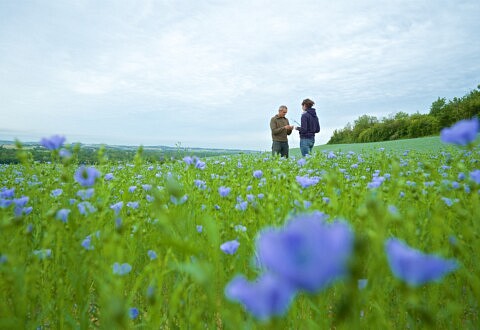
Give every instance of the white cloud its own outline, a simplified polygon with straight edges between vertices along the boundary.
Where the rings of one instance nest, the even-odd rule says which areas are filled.
[[[208,147],[212,145],[235,148],[249,144],[249,148],[270,149],[268,122],[280,103],[289,105],[291,119],[300,117],[298,105],[303,98],[310,97],[317,101],[323,131],[317,140],[321,143],[328,141],[330,132],[365,113],[389,114],[398,111],[425,111],[438,96],[446,97],[461,96],[477,85],[480,74],[480,44],[475,42],[479,28],[480,4],[476,1],[445,2],[425,1],[361,1],[264,1],[233,2],[203,1],[186,5],[166,0],[135,3],[111,1],[99,3],[94,1],[50,2],[48,6],[28,8],[22,4],[1,4],[0,41],[0,72],[4,78],[0,83],[0,96],[4,104],[0,111],[15,116],[3,116],[2,126],[11,129],[42,130],[47,135],[60,128],[85,137],[99,138],[111,140],[144,140],[143,144],[177,141]],[[170,128],[157,132],[154,126],[166,123]],[[105,127],[89,124],[88,120],[102,123]]]

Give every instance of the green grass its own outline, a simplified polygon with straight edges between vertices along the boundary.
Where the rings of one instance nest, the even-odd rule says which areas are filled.
[[[83,199],[77,192],[87,189],[73,179],[79,164],[58,158],[58,154],[52,153],[52,164],[30,162],[28,151],[18,150],[22,165],[0,165],[1,192],[14,188],[14,197],[1,197],[0,217],[0,328],[82,329],[91,328],[114,329],[285,329],[325,329],[329,328],[350,329],[432,328],[437,329],[479,329],[480,274],[480,224],[478,216],[480,205],[480,185],[470,178],[470,173],[480,168],[480,151],[478,145],[467,148],[443,147],[438,145],[438,137],[363,145],[358,153],[349,153],[355,145],[326,147],[334,152],[334,158],[327,158],[328,153],[317,152],[302,165],[297,159],[278,159],[269,153],[205,158],[205,168],[201,169],[180,160],[163,163],[148,163],[138,154],[132,163],[108,162],[101,153],[96,167],[102,174],[93,186],[94,194],[82,202],[89,202],[94,209],[84,215],[79,207]],[[348,266],[348,276],[314,293],[299,292],[284,315],[261,322],[243,309],[242,305],[225,297],[224,288],[237,274],[243,274],[252,281],[263,273],[255,264],[256,238],[267,227],[281,228],[287,220],[316,211],[326,213],[331,221],[342,219],[350,224],[355,236],[355,247]],[[460,268],[438,280],[413,288],[393,274],[387,261],[384,244],[392,236],[425,253],[456,259]],[[240,246],[235,255],[227,255],[220,250],[221,243],[238,239]],[[29,197],[24,207],[32,207],[31,212],[16,214],[14,198]],[[297,176],[319,177],[318,183],[302,189]],[[112,267],[115,263],[131,265],[131,271],[123,275],[115,274]],[[386,180],[377,188],[367,187],[376,174]],[[70,209],[66,224],[56,217],[60,209]],[[222,198],[217,190],[222,186],[232,188],[228,196]],[[358,279],[368,279],[368,286],[360,291],[357,285]],[[135,319],[129,318],[129,309],[138,308],[139,316]],[[93,249],[86,249],[82,244],[88,236]],[[111,205],[124,203],[117,215]],[[240,210],[239,201],[248,201],[247,209]],[[257,169],[264,173],[260,179],[252,175]],[[150,259],[148,250],[156,251],[157,259]],[[195,180],[204,181],[204,188],[195,186]],[[246,226],[246,232],[237,231],[236,225]],[[110,172],[115,177],[109,181],[103,177]],[[422,148],[428,141],[438,147]],[[52,194],[57,188],[63,191],[58,197]],[[203,226],[203,232],[197,232],[197,225]]]
[[[353,151],[358,153],[375,151],[381,148],[384,148],[391,151],[402,152],[409,150],[413,150],[421,152],[435,152],[446,151],[452,148],[452,145],[447,145],[442,143],[439,136],[429,136],[431,137],[426,137],[411,139],[407,139],[391,141],[387,141],[367,143],[339,144],[332,144],[318,145],[314,147],[314,151],[318,152],[325,151],[346,152]],[[293,156],[301,156],[300,149],[292,145],[289,152]],[[477,144],[480,140],[480,136],[477,141]]]

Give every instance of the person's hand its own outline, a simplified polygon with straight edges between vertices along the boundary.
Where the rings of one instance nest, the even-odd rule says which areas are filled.
[[[283,127],[288,130],[291,129],[292,129],[293,126],[289,125],[287,125]]]

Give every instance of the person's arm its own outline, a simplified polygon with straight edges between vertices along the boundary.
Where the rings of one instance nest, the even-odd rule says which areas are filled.
[[[286,126],[277,127],[276,121],[275,118],[272,118],[270,124],[270,126],[271,130],[274,135],[279,134],[283,130],[287,129],[286,127]],[[290,129],[290,133],[288,133],[288,129],[287,131],[287,135],[288,134],[292,133]]]
[[[301,133],[307,133],[307,118],[305,114],[302,114],[301,119],[301,126],[296,128]]]
[[[287,118],[287,126],[288,124],[289,128],[287,128],[287,135],[290,135],[291,134],[293,130],[293,126],[291,126]]]
[[[270,126],[272,133],[275,135],[279,133],[280,133],[283,128],[284,127],[277,127],[275,117],[271,119]]]

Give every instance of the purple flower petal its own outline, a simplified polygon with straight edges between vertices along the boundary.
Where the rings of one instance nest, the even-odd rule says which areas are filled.
[[[444,259],[438,256],[425,254],[409,246],[398,239],[392,238],[386,241],[385,246],[388,262],[393,273],[396,277],[404,281],[411,286],[417,286],[428,282],[440,280],[439,279],[458,268],[458,262],[454,259]]]
[[[242,276],[238,276],[228,283],[225,289],[225,294],[228,299],[241,303],[247,311],[260,320],[266,320],[273,316],[281,316],[286,313],[296,293],[293,287],[269,273],[265,273],[257,280],[253,282],[249,282]]]

